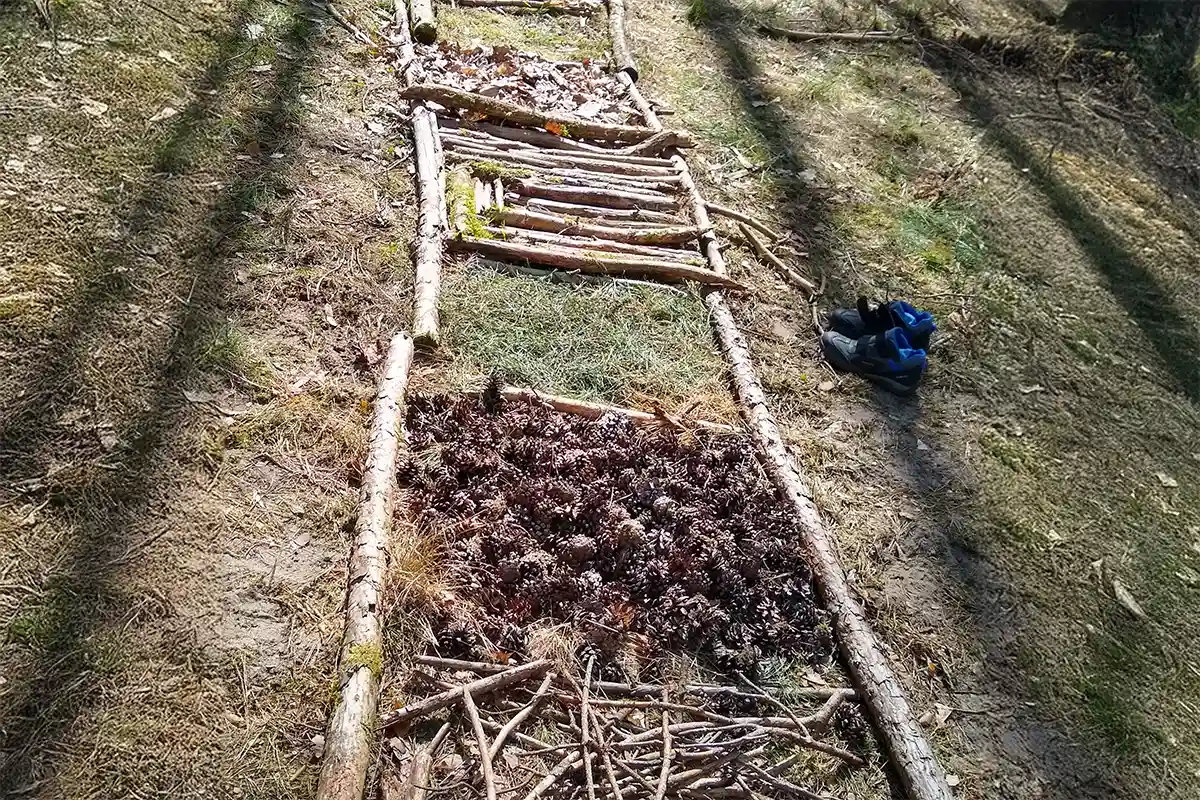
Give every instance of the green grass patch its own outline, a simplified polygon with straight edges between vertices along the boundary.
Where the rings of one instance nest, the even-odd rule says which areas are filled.
[[[498,370],[511,382],[591,400],[633,404],[646,395],[668,401],[716,393],[727,394],[722,380],[723,366],[714,346],[706,312],[697,294],[672,292],[637,286],[570,287],[543,279],[501,276],[488,272],[457,273],[448,280],[441,305],[445,342],[455,355],[456,371],[462,378]]]
[[[948,271],[954,268],[970,271],[981,267],[985,254],[985,243],[977,220],[969,207],[958,202],[945,201],[932,204],[913,204],[903,211],[897,222],[896,243],[905,255],[918,258],[929,270]]]
[[[558,60],[579,60],[604,58],[607,37],[599,22],[592,20],[582,27],[578,17],[535,14],[507,14],[479,8],[459,9],[446,7],[438,9],[439,39],[456,41],[464,48],[477,40],[489,46],[509,45],[533,52],[543,57]]]
[[[210,334],[207,341],[202,344],[197,357],[198,365],[212,371],[223,373],[230,377],[261,388],[270,387],[274,381],[274,372],[267,362],[254,353],[245,334],[232,326],[222,326]]]

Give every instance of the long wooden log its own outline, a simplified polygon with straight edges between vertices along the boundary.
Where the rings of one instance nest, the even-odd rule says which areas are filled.
[[[525,147],[544,148],[578,151],[605,152],[605,148],[595,145],[560,136],[544,131],[526,128],[498,125],[485,122],[470,122],[442,117],[439,122],[443,129],[454,130],[461,136],[495,142],[502,141]]]
[[[511,259],[594,274],[613,275],[639,275],[669,282],[694,282],[708,286],[744,291],[745,287],[739,282],[706,269],[685,264],[655,259],[639,258],[582,250],[576,250],[546,245],[534,246],[528,244],[465,236],[461,236],[450,241],[451,248],[462,251],[473,252],[504,259]]]
[[[662,225],[678,224],[679,220],[674,215],[643,209],[608,209],[584,204],[570,203],[539,198],[521,198],[513,193],[510,197],[523,202],[524,207],[537,211],[544,211],[550,213],[559,213],[565,216],[604,220],[606,224],[627,224],[635,226],[658,227]]]
[[[639,77],[635,62],[625,37],[624,18],[624,0],[607,0],[610,37],[612,49],[617,71],[625,73],[635,83]]]
[[[662,160],[632,156],[611,157],[596,153],[513,150],[503,150],[476,144],[464,145],[451,141],[446,141],[453,151],[469,155],[478,160],[493,160],[547,168],[570,168],[625,175],[668,176],[676,174],[669,161],[663,164]]]
[[[437,38],[437,32],[433,9],[431,0],[409,0],[411,16],[411,31],[414,38],[424,44],[433,44]]]
[[[795,512],[801,530],[802,544],[823,602],[833,618],[838,643],[859,696],[868,709],[910,800],[952,800],[952,793],[921,726],[911,712],[905,693],[857,600],[852,596],[832,538],[784,441],[770,411],[747,344],[722,293],[710,291],[705,298],[744,415],[773,483]],[[662,127],[635,84],[627,77],[617,76],[651,127]],[[726,265],[714,237],[702,240],[704,253],[715,273],[726,274]],[[696,225],[707,226],[704,201],[695,185],[687,180]]]
[[[560,128],[569,137],[628,143],[637,143],[653,137],[658,132],[644,127],[595,122],[563,114],[545,113],[504,100],[466,91],[450,86],[428,83],[406,87],[401,93],[401,98],[431,101],[446,107],[464,109],[516,124],[544,128]],[[685,131],[673,131],[673,145],[681,147],[694,146],[694,139]]]
[[[664,244],[681,244],[696,239],[703,231],[695,226],[670,226],[642,229],[634,229],[587,223],[580,219],[545,213],[514,207],[492,210],[492,218],[507,225],[556,233],[603,239],[631,244],[659,245]]]
[[[339,663],[339,699],[330,718],[316,800],[361,800],[372,755],[381,676],[382,632],[379,611],[382,606],[387,560],[387,548],[393,509],[398,442],[402,434],[401,410],[413,352],[413,341],[404,331],[392,339],[376,395],[368,439],[368,450],[361,488],[355,538],[350,558],[345,627]]]
[[[492,258],[479,257],[477,265],[503,275],[518,277],[528,277],[575,286],[600,286],[605,285],[628,286],[642,286],[653,290],[678,294],[687,294],[686,290],[676,285],[649,280],[593,274],[585,274],[581,272],[552,268],[542,268],[525,265],[520,265]]]
[[[609,189],[567,186],[559,184],[551,184],[528,179],[512,182],[508,188],[520,195],[622,209],[645,209],[664,211],[678,209],[679,203],[677,199],[664,195],[655,195],[645,192],[638,192]]]
[[[598,2],[582,2],[578,0],[455,0],[456,4],[460,6],[487,8],[493,8],[504,11],[552,13],[581,16],[589,16],[598,12],[601,6]]]
[[[647,245],[628,244],[604,239],[593,239],[559,234],[545,231],[516,228],[485,226],[484,230],[494,237],[505,241],[518,242],[527,241],[533,244],[544,243],[558,247],[574,249],[586,252],[599,251],[627,254],[652,259],[663,259],[683,264],[690,264],[701,267],[706,264],[695,252]]]
[[[575,170],[547,170],[535,172],[533,178],[545,182],[571,186],[590,187],[623,191],[627,190],[652,195],[661,195],[669,199],[678,192],[680,181],[679,176],[665,177],[659,180],[637,176],[619,176],[591,173]]]
[[[481,678],[468,684],[457,686],[437,694],[388,712],[382,716],[381,723],[384,728],[406,723],[459,702],[466,690],[474,696],[481,696],[544,675],[553,664],[548,660],[540,660],[506,670],[506,671]]]

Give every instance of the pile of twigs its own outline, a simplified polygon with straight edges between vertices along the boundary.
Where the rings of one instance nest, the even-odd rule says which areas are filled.
[[[394,735],[426,728],[438,731],[424,746],[390,738],[391,750],[401,758],[398,769],[382,778],[383,795],[417,800],[431,794],[459,797],[573,798],[630,800],[680,798],[824,797],[790,780],[799,765],[863,767],[865,759],[838,744],[831,735],[838,712],[855,709],[856,694],[850,689],[816,687],[787,694],[817,707],[806,714],[793,709],[773,693],[741,676],[742,686],[686,684],[676,686],[593,681],[591,661],[578,677],[558,668],[550,659],[514,666],[426,657],[417,658],[417,679],[440,691],[383,714],[383,726]],[[449,710],[448,721],[432,719]]]

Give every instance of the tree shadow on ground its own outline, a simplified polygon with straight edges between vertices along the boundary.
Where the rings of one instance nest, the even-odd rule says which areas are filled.
[[[107,455],[60,427],[59,416],[88,392],[87,359],[98,346],[120,344],[129,331],[116,325],[124,306],[171,272],[145,256],[147,239],[194,226],[182,216],[198,206],[179,202],[213,166],[205,161],[204,136],[230,121],[219,114],[219,99],[235,80],[234,62],[247,51],[246,30],[252,3],[242,3],[220,39],[218,51],[192,89],[195,100],[176,117],[169,138],[155,153],[141,192],[123,215],[120,237],[98,253],[99,269],[58,312],[59,326],[29,354],[19,381],[24,390],[0,418],[0,485],[46,496],[45,518],[51,525],[72,531],[44,592],[43,622],[29,679],[8,681],[0,754],[0,794],[23,792],[53,776],[55,751],[78,717],[103,694],[85,646],[107,616],[126,614],[115,582],[135,545],[131,536],[152,516],[153,493],[169,490],[173,448],[183,416],[182,380],[197,370],[198,338],[213,325],[233,278],[221,242],[236,239],[236,230],[268,188],[280,186],[287,160],[267,158],[267,152],[280,151],[294,133],[288,123],[298,99],[302,77],[310,61],[314,26],[303,5],[292,6],[290,28],[281,39],[291,52],[275,61],[274,77],[253,91],[258,102],[236,123],[244,135],[235,152],[257,142],[265,153],[233,161],[233,152],[220,154],[238,166],[207,208],[206,226],[180,257],[173,285],[189,287],[158,335],[147,321],[145,341],[130,342],[129,387],[144,398],[139,409],[111,422],[122,446]],[[47,466],[61,457],[90,463],[77,480],[56,483]]]
[[[933,454],[956,452],[951,441],[942,442],[927,426],[920,426],[920,436],[934,445],[926,453],[913,446],[920,421],[926,416],[921,400],[901,401],[877,391],[871,395],[891,457],[921,508],[925,529],[919,541],[909,542],[927,562],[932,581],[961,603],[968,616],[969,637],[981,645],[986,666],[977,691],[1012,716],[976,720],[962,727],[978,758],[1003,764],[1006,785],[993,796],[1017,797],[1104,798],[1125,795],[1121,767],[1105,742],[1061,719],[1049,720],[1028,709],[1040,705],[1040,691],[1025,668],[1020,638],[1035,634],[1020,601],[1015,576],[986,554],[982,542],[1005,523],[1003,509],[988,508],[974,490],[964,489],[966,468],[958,459]],[[1170,295],[1094,213],[1055,180],[1051,170],[1035,171],[1037,160],[1017,140],[1001,137],[999,142],[1018,169],[1029,168],[1032,180],[1107,281],[1108,287],[1138,325],[1151,334],[1163,362],[1189,397],[1200,400],[1200,340]],[[697,23],[707,33],[741,91],[744,109],[771,155],[786,165],[795,157],[808,163],[792,165],[798,170],[821,163],[805,146],[806,135],[779,105],[762,103],[759,97],[772,95],[755,87],[771,81],[746,43],[736,10],[723,0],[717,0]],[[832,226],[833,212],[825,198],[805,186],[786,187],[795,237],[807,244],[811,259],[827,275],[831,304],[853,302],[844,293],[857,279],[812,229]],[[982,100],[965,94],[966,86],[952,83],[966,98],[969,112],[984,120],[993,117]]]

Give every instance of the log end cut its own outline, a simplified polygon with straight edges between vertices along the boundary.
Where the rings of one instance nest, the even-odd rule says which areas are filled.
[[[437,31],[436,24],[431,21],[421,21],[414,24],[413,33],[416,40],[424,44],[434,44],[437,39]]]

